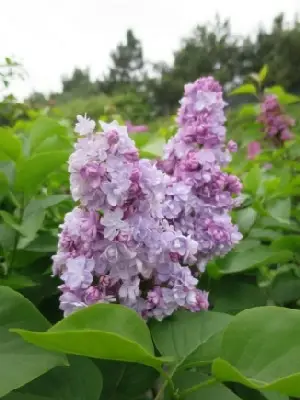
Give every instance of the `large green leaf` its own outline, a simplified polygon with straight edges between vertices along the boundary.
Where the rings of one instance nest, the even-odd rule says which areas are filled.
[[[238,87],[230,92],[230,95],[243,94],[256,94],[256,89],[254,85],[252,84],[245,84]]]
[[[54,326],[47,332],[33,332],[22,330],[17,330],[22,337],[29,342],[46,349],[96,358],[139,363],[159,368],[163,360],[155,357],[154,354],[150,333],[146,324],[136,312],[124,306],[112,304],[99,304],[80,310],[66,318]]]
[[[23,191],[26,193],[31,193],[35,192],[40,184],[42,184],[49,174],[59,168],[63,164],[67,161],[69,155],[69,151],[56,151],[54,152],[44,153],[40,153],[35,155],[21,163],[17,170],[15,186],[16,185],[16,190]]]
[[[4,172],[0,171],[0,195],[2,195],[6,194],[9,188],[9,183],[6,174]]]
[[[243,233],[247,233],[251,228],[255,222],[257,216],[257,212],[252,208],[251,207],[247,207],[247,208],[242,209],[237,212],[237,223],[241,232]]]
[[[175,357],[177,364],[183,366],[188,366],[199,365],[212,362],[214,358],[218,357],[221,334],[223,330],[231,320],[232,317],[226,314],[211,312],[191,313],[189,312],[181,311],[176,313],[171,317],[161,322],[153,321],[151,328],[152,337],[156,346],[162,355]]]
[[[32,199],[26,207],[24,211],[24,218],[27,218],[28,216],[37,212],[37,210],[44,210],[48,208],[56,205],[68,199],[70,199],[70,195],[52,195],[41,198],[36,198]]]
[[[140,156],[143,157],[145,153],[146,154],[149,155],[149,158],[152,158],[151,155],[154,157],[158,157],[162,156],[163,152],[163,148],[165,144],[165,142],[164,138],[160,137],[154,137],[154,139],[148,142],[145,146],[141,147]]]
[[[234,386],[235,393],[241,398],[244,400],[289,400],[289,397],[277,392],[265,391],[259,391],[255,390],[243,385],[235,383]]]
[[[278,97],[279,102],[283,104],[289,104],[296,103],[300,101],[300,97],[286,92],[281,86],[276,85],[265,89],[266,94],[267,93],[274,94]]]
[[[48,232],[42,232],[23,250],[34,252],[38,252],[38,253],[42,252],[48,253],[52,253],[56,252],[57,248],[57,244],[58,240],[57,236],[53,236]]]
[[[241,277],[236,278],[236,275],[223,277],[220,281],[218,281],[210,288],[211,294],[210,299],[213,305],[213,310],[220,312],[232,314],[236,314],[242,310],[262,306],[266,304],[266,296],[262,290],[255,284],[243,282]]]
[[[5,154],[8,158],[15,161],[19,158],[21,151],[21,143],[19,139],[13,134],[13,131],[8,128],[4,128],[0,127],[0,151]]]
[[[7,286],[11,288],[11,289],[18,290],[22,288],[28,287],[32,287],[36,285],[36,283],[29,278],[29,277],[14,273],[1,278],[0,279],[0,286]]]
[[[278,274],[274,279],[270,291],[270,297],[276,304],[281,305],[287,304],[296,300],[300,299],[300,278],[293,273],[293,271],[286,271],[288,272]],[[299,269],[299,267],[297,264],[296,268]]]
[[[259,72],[258,77],[259,75],[259,80],[262,84],[264,82],[268,74],[269,70],[269,69],[268,65],[264,65]]]
[[[45,211],[41,209],[37,209],[36,212],[29,215],[25,217],[24,218],[21,225],[22,232],[24,236],[24,237],[19,240],[18,245],[18,249],[22,249],[28,245],[28,244],[34,240],[39,229],[42,227],[45,216]]]
[[[61,125],[55,120],[45,116],[41,116],[33,124],[30,131],[30,137],[31,153],[34,153],[43,143],[45,141],[56,136],[61,137],[66,136],[67,132],[67,128]]]
[[[243,252],[232,252],[222,259],[218,261],[220,268],[221,273],[225,274],[229,274],[236,273],[255,268],[261,265],[269,265],[275,263],[285,262],[291,260],[293,257],[293,253],[289,251],[277,251],[270,248],[270,247],[261,245],[254,249],[250,249]]]
[[[150,367],[139,364],[125,363],[103,360],[94,360],[99,367],[103,376],[103,391],[102,395],[105,400],[131,400],[139,398],[149,390],[153,385],[158,377],[157,371]]]
[[[136,147],[139,149],[147,144],[152,137],[153,139],[153,134],[149,133],[150,132],[147,132],[143,133],[133,133],[129,134],[129,137],[133,140],[134,140]]]
[[[16,334],[8,330],[19,328],[41,331],[48,329],[50,324],[28,300],[18,293],[7,287],[0,287],[0,397],[40,376],[56,366],[63,365],[67,365],[67,360],[65,356],[60,354],[49,352],[34,346],[25,342]]]
[[[174,378],[174,383],[176,388],[179,389],[179,393],[186,393],[182,398],[189,400],[239,400],[240,398],[224,385],[218,382],[213,382],[210,377],[205,375],[198,372],[190,372],[185,371],[185,372],[178,374]],[[189,390],[193,390],[189,393],[188,392]]]
[[[3,400],[83,400],[99,400],[102,388],[102,376],[99,369],[94,364],[91,360],[81,357],[72,356],[70,359],[70,367],[57,367],[19,389],[5,396]]]
[[[252,193],[250,194],[256,195],[261,183],[262,177],[261,171],[259,165],[256,164],[248,173],[245,177],[243,181],[244,187],[244,191]]]
[[[272,245],[271,246],[274,250],[278,251],[279,250],[289,250],[295,252],[300,252],[300,236],[296,235],[286,235],[288,236],[283,236],[273,241]]]
[[[220,358],[213,362],[213,373],[219,380],[237,382],[258,390],[271,390],[292,396],[300,397],[300,339],[300,311],[289,309],[273,307],[264,307],[244,311],[237,315],[224,331]]]
[[[273,218],[281,218],[287,221],[290,217],[291,211],[291,198],[287,198],[285,199],[279,199],[270,203],[268,206],[268,210],[270,214]]]
[[[25,234],[21,226],[13,215],[3,210],[4,211],[0,211],[0,216],[5,224],[15,230],[24,235]]]

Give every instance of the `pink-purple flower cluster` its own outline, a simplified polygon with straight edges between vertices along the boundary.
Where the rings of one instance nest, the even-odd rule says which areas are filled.
[[[285,141],[293,139],[293,134],[290,129],[295,125],[295,120],[290,117],[284,113],[276,95],[266,95],[263,101],[260,106],[260,113],[257,119],[258,122],[262,124],[262,130],[265,134],[265,138],[269,143],[271,142],[273,146],[278,147],[282,146]],[[261,151],[261,143],[255,141],[248,144],[247,153],[248,159],[254,159]]]
[[[238,151],[235,142],[231,141],[225,146],[225,123],[224,105],[221,86],[211,77],[198,79],[195,83],[185,85],[185,92],[178,115],[179,130],[166,146],[164,159],[157,165],[172,177],[172,182],[167,189],[167,198],[164,209],[164,216],[179,230],[185,235],[189,235],[197,241],[198,247],[196,256],[198,268],[202,273],[208,260],[214,257],[226,254],[242,237],[236,226],[232,224],[229,211],[237,205],[241,184],[237,177],[223,172],[221,168],[231,160],[230,152]]]
[[[291,130],[295,123],[293,119],[284,113],[276,95],[266,95],[261,105],[261,111],[257,121],[263,124],[263,130],[267,137],[277,141],[283,142],[287,140],[291,140],[293,137]]]
[[[236,203],[234,196],[240,192],[241,185],[237,178],[221,171],[221,167],[230,161],[230,151],[236,151],[236,145],[232,141],[225,147],[224,106],[221,88],[212,78],[203,78],[187,86],[178,117],[179,131],[166,147],[164,159],[156,165],[148,160],[140,159],[134,143],[128,136],[126,127],[119,126],[115,121],[110,124],[101,123],[103,132],[94,134],[95,122],[79,115],[75,131],[81,135],[69,160],[69,167],[72,197],[80,204],[66,215],[59,239],[58,252],[54,257],[53,272],[62,279],[60,305],[66,316],[77,309],[99,302],[116,302],[133,308],[145,318],[153,317],[160,320],[169,315],[179,308],[195,311],[208,309],[208,293],[197,288],[199,273],[213,256],[225,254],[242,238],[236,227],[232,225],[229,213]]]

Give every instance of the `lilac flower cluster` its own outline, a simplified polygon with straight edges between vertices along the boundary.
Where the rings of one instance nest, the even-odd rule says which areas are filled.
[[[282,142],[293,139],[293,135],[291,131],[291,127],[295,125],[295,121],[287,115],[285,115],[281,107],[276,95],[266,95],[261,105],[261,112],[258,118],[258,122],[263,123],[263,130],[268,138],[272,139],[276,142]]]
[[[221,167],[230,161],[230,151],[236,151],[236,144],[232,142],[225,146],[224,114],[221,87],[211,78],[205,78],[187,86],[178,117],[179,131],[166,147],[164,159],[156,164],[140,159],[134,143],[128,136],[126,127],[119,126],[115,121],[110,124],[101,123],[103,132],[94,134],[95,122],[80,116],[74,130],[81,135],[69,160],[69,167],[72,197],[80,204],[66,215],[59,238],[58,253],[54,256],[53,272],[62,279],[60,305],[66,316],[77,309],[99,302],[116,302],[133,308],[145,318],[153,317],[160,320],[169,315],[179,308],[195,311],[208,309],[208,293],[197,288],[199,273],[213,256],[226,254],[242,237],[231,221],[228,213],[234,206],[237,200],[232,197],[240,193],[241,185],[237,178],[221,171]]]
[[[199,311],[208,307],[207,293],[197,289],[198,280],[193,276],[188,266],[194,264],[198,245],[194,240],[178,231],[163,216],[163,207],[170,178],[147,160],[139,160],[137,151],[134,144],[127,135],[126,128],[118,126],[115,122],[108,124],[102,123],[103,133],[93,134],[94,122],[79,116],[76,132],[86,136],[79,139],[69,161],[69,169],[73,199],[80,201],[80,206],[66,215],[60,236],[58,252],[54,257],[54,274],[59,275],[63,282],[61,289],[60,305],[66,315],[77,309],[98,302],[117,302],[133,308],[146,318],[153,317],[160,319],[181,307],[194,311]]]
[[[242,236],[239,232],[237,226],[232,224],[229,211],[238,204],[238,196],[241,190],[241,183],[237,177],[226,173],[220,169],[232,160],[230,153],[238,150],[235,142],[231,141],[225,146],[225,131],[224,124],[225,120],[224,109],[225,104],[223,100],[221,86],[211,77],[198,79],[195,83],[185,85],[185,93],[181,103],[177,119],[179,127],[178,133],[170,140],[165,149],[164,159],[157,164],[173,178],[167,190],[167,198],[164,208],[164,216],[179,230],[185,235],[191,236],[198,244],[198,248],[196,256],[198,269],[202,272],[208,261],[214,257],[226,254],[234,245],[240,241]]]
[[[295,125],[295,120],[290,117],[284,113],[276,95],[266,95],[260,107],[260,113],[257,119],[258,122],[262,124],[262,130],[265,134],[265,139],[269,142],[271,142],[273,146],[278,147],[282,146],[285,141],[293,139],[293,135],[291,131],[291,127]],[[261,151],[261,143],[255,141],[248,144],[247,153],[248,159],[253,160]]]

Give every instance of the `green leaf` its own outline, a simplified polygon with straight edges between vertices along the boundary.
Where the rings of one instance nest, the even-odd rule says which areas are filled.
[[[262,177],[261,172],[261,171],[258,165],[256,164],[249,172],[245,177],[243,181],[244,187],[245,192],[249,192],[254,195],[256,194],[260,186]]]
[[[23,234],[26,237],[21,238],[18,243],[18,249],[22,249],[28,245],[35,238],[36,234],[41,227],[42,227],[45,216],[45,211],[37,208],[36,213],[31,214],[25,218],[24,219],[22,223],[21,227]]]
[[[285,199],[280,199],[273,202],[268,205],[267,209],[270,214],[273,218],[281,218],[287,220],[290,218],[291,212],[291,201],[290,197]]]
[[[300,325],[300,311],[274,307],[264,307],[244,311],[237,315],[225,330],[223,335],[221,357],[213,362],[213,373],[219,380],[237,382],[257,390],[271,390],[296,397],[300,396],[300,347],[299,343]]]
[[[85,399],[90,400],[99,400],[102,389],[102,376],[99,370],[90,359],[73,356],[70,359],[70,367],[58,367],[50,371],[14,392],[13,392],[6,396],[3,400],[79,400]]]
[[[255,222],[257,216],[257,212],[252,208],[248,207],[237,211],[237,223],[242,233],[247,233],[251,228]]]
[[[70,151],[72,150],[72,146],[69,139],[55,136],[51,136],[53,137],[49,137],[42,142],[35,150],[34,152],[35,154],[62,150],[66,150]]]
[[[281,237],[281,233],[275,231],[270,229],[254,228],[250,230],[249,237],[262,240],[267,240],[271,241]]]
[[[256,89],[254,85],[252,84],[244,84],[235,89],[230,92],[230,95],[245,94],[256,94]]]
[[[164,360],[155,357],[150,334],[146,324],[135,311],[124,306],[113,304],[98,304],[78,311],[64,319],[55,325],[47,332],[33,332],[22,330],[16,330],[26,341],[49,350],[58,351],[70,354],[74,354],[103,359],[141,363],[158,369]]]
[[[146,393],[153,385],[158,377],[157,371],[152,368],[140,364],[126,363],[102,360],[94,360],[99,367],[103,376],[104,385],[102,395],[105,400],[133,400]]]
[[[214,312],[207,312],[193,313],[181,311],[176,313],[169,318],[161,322],[153,321],[151,328],[152,337],[156,346],[162,355],[175,357],[177,364],[184,367],[209,363],[219,355],[219,345],[222,331],[231,320],[232,317],[226,314]]]
[[[9,213],[5,211],[0,211],[0,215],[2,218],[5,224],[22,234],[24,234],[23,228],[22,227],[16,220],[14,216]]]
[[[141,148],[140,156],[143,157],[143,154],[146,153],[155,157],[161,157],[163,154],[163,148],[165,144],[165,142],[164,138],[160,137],[155,137],[153,140],[149,141],[146,145]]]
[[[260,246],[260,241],[258,240],[253,239],[249,238],[245,238],[247,239],[244,239],[236,245],[235,250],[235,252],[244,252],[251,249],[255,249],[258,246]]]
[[[262,306],[266,304],[266,297],[262,290],[256,285],[248,283],[242,282],[241,278],[237,278],[232,276],[223,278],[211,288],[211,295],[210,299],[213,305],[214,312],[215,311],[232,314],[236,314],[242,310]]]
[[[212,381],[211,377],[210,377],[198,372],[185,371],[185,372],[178,374],[174,377],[174,381],[175,387],[179,389],[179,393],[188,393],[184,397],[184,399],[189,400],[239,400],[240,398],[224,385],[220,383]],[[193,388],[193,391],[190,393],[187,392]]]
[[[57,249],[57,246],[58,240],[57,236],[54,236],[47,232],[41,232],[24,250],[26,251],[42,253],[55,253]]]
[[[17,190],[22,191],[26,193],[32,193],[36,191],[39,185],[41,185],[50,173],[56,170],[63,164],[67,161],[69,155],[69,151],[55,151],[57,152],[41,153],[34,155],[30,158],[22,163],[18,169],[16,177],[15,185]]]
[[[300,278],[294,275],[293,271],[288,271],[285,273],[281,273],[275,276],[270,291],[270,297],[276,304],[281,305],[287,304],[295,301],[300,298]]]
[[[3,195],[7,193],[9,188],[9,183],[7,178],[5,174],[1,171],[0,172],[0,195]]]
[[[268,65],[264,65],[259,72],[258,77],[259,75],[259,80],[262,84],[264,82],[268,74],[269,69]]]
[[[36,283],[29,278],[29,277],[17,274],[12,274],[5,277],[1,278],[0,279],[0,286],[7,286],[11,288],[11,289],[18,290],[22,288],[28,287],[32,287],[36,285]]]
[[[300,101],[300,97],[292,94],[287,93],[281,86],[279,86],[276,85],[265,89],[265,93],[270,94],[275,94],[278,98],[279,102],[283,104],[289,104],[296,103]]]
[[[7,287],[0,287],[0,397],[1,397],[13,390],[18,388],[45,373],[56,366],[68,364],[65,356],[57,353],[52,353],[36,347],[23,341],[18,335],[9,331],[9,329],[16,328],[30,329],[41,331],[48,329],[50,324],[28,300],[18,293]]]
[[[278,229],[283,230],[287,232],[291,232],[300,233],[300,229],[298,224],[292,221],[287,221],[282,219],[270,217],[262,217],[259,222],[259,223],[262,227]]]
[[[10,159],[15,161],[19,159],[21,152],[21,143],[19,139],[14,135],[12,129],[0,127],[0,146],[1,152],[5,154]]]
[[[0,224],[0,245],[3,249],[7,250],[11,250],[13,248],[15,237],[15,230],[8,225],[6,224]]]
[[[139,149],[147,144],[152,137],[153,139],[153,134],[152,134],[148,132],[146,133],[133,133],[129,134],[129,136],[135,143],[137,148]]]
[[[277,238],[279,239],[274,240],[271,246],[274,250],[289,250],[293,252],[300,252],[300,236],[294,235],[286,235],[288,236],[284,236]]]
[[[46,116],[42,116],[37,119],[33,124],[30,130],[30,137],[31,153],[34,153],[41,144],[46,140],[54,136],[59,136],[64,137],[67,133],[67,128],[61,125],[56,121]]]
[[[26,207],[24,211],[24,218],[26,218],[31,214],[33,214],[37,212],[37,210],[44,210],[48,208],[52,207],[66,200],[70,199],[70,195],[51,195],[46,197],[40,198],[36,198],[32,199]]]
[[[221,273],[225,274],[229,274],[236,273],[248,270],[257,267],[261,265],[266,265],[275,264],[288,261],[293,258],[293,254],[289,251],[282,251],[278,252],[266,246],[261,245],[254,249],[247,250],[243,252],[235,252],[233,251],[223,258],[218,261],[220,268]]]
[[[234,387],[235,393],[244,400],[288,400],[290,399],[286,396],[276,392],[272,392],[258,391],[247,387],[243,385],[237,384],[235,382]]]

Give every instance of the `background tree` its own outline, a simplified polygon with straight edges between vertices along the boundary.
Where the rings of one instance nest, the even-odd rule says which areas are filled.
[[[132,30],[128,29],[126,33],[126,39],[125,43],[119,43],[116,48],[111,54],[112,65],[109,69],[108,73],[104,78],[102,85],[106,93],[111,93],[128,89],[128,87],[133,87],[137,88],[142,82],[144,75],[144,63],[142,46],[140,40],[136,38]]]

